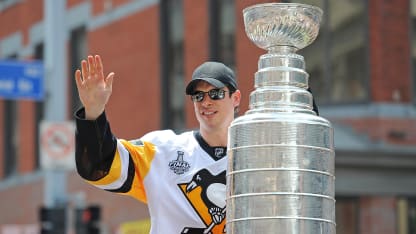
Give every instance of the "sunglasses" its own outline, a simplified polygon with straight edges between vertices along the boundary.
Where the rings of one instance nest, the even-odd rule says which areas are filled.
[[[195,102],[201,102],[204,100],[205,96],[205,94],[209,94],[207,95],[213,100],[217,100],[224,99],[225,95],[225,91],[226,93],[227,91],[220,89],[212,89],[206,92],[201,91],[197,91],[193,94],[191,96],[192,101]]]

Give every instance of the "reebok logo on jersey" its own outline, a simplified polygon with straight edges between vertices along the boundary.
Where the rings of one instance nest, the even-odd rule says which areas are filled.
[[[189,163],[183,160],[184,151],[177,151],[177,153],[178,155],[176,160],[171,160],[173,161],[169,162],[169,167],[175,174],[179,175],[183,174],[188,171],[190,167]]]
[[[216,147],[214,151],[215,157],[219,158],[223,157],[225,153],[225,149],[222,147]]]

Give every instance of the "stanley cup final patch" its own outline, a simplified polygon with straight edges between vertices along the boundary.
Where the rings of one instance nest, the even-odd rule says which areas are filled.
[[[183,174],[189,170],[190,166],[190,164],[183,159],[184,153],[183,151],[177,151],[177,159],[169,162],[169,167],[175,174],[179,175]]]

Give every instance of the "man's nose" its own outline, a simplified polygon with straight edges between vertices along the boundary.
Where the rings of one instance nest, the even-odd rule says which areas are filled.
[[[205,93],[205,96],[203,100],[201,102],[203,103],[200,103],[204,106],[208,106],[212,105],[212,100],[207,93],[206,95]]]

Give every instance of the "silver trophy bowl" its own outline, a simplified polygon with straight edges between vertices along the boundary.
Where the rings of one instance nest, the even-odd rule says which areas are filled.
[[[320,8],[308,5],[301,4],[281,3],[270,3],[266,4],[261,4],[252,6],[244,9],[243,14],[246,34],[254,44],[263,49],[270,50],[277,46],[289,46],[297,49],[301,49],[312,43],[317,37],[323,12]]]
[[[313,110],[313,96],[308,90],[309,76],[305,69],[304,57],[294,53],[313,42],[318,34],[322,12],[319,8],[302,4],[273,3],[256,5],[243,9],[246,34],[257,46],[269,52],[259,57],[258,70],[255,74],[254,90],[250,95],[249,109],[244,115],[237,118],[230,124],[228,139],[227,200],[227,222],[226,226],[228,234],[276,233],[289,234],[335,234],[335,201],[334,197],[335,185],[335,157],[333,141],[333,129],[329,121],[317,115]]]

